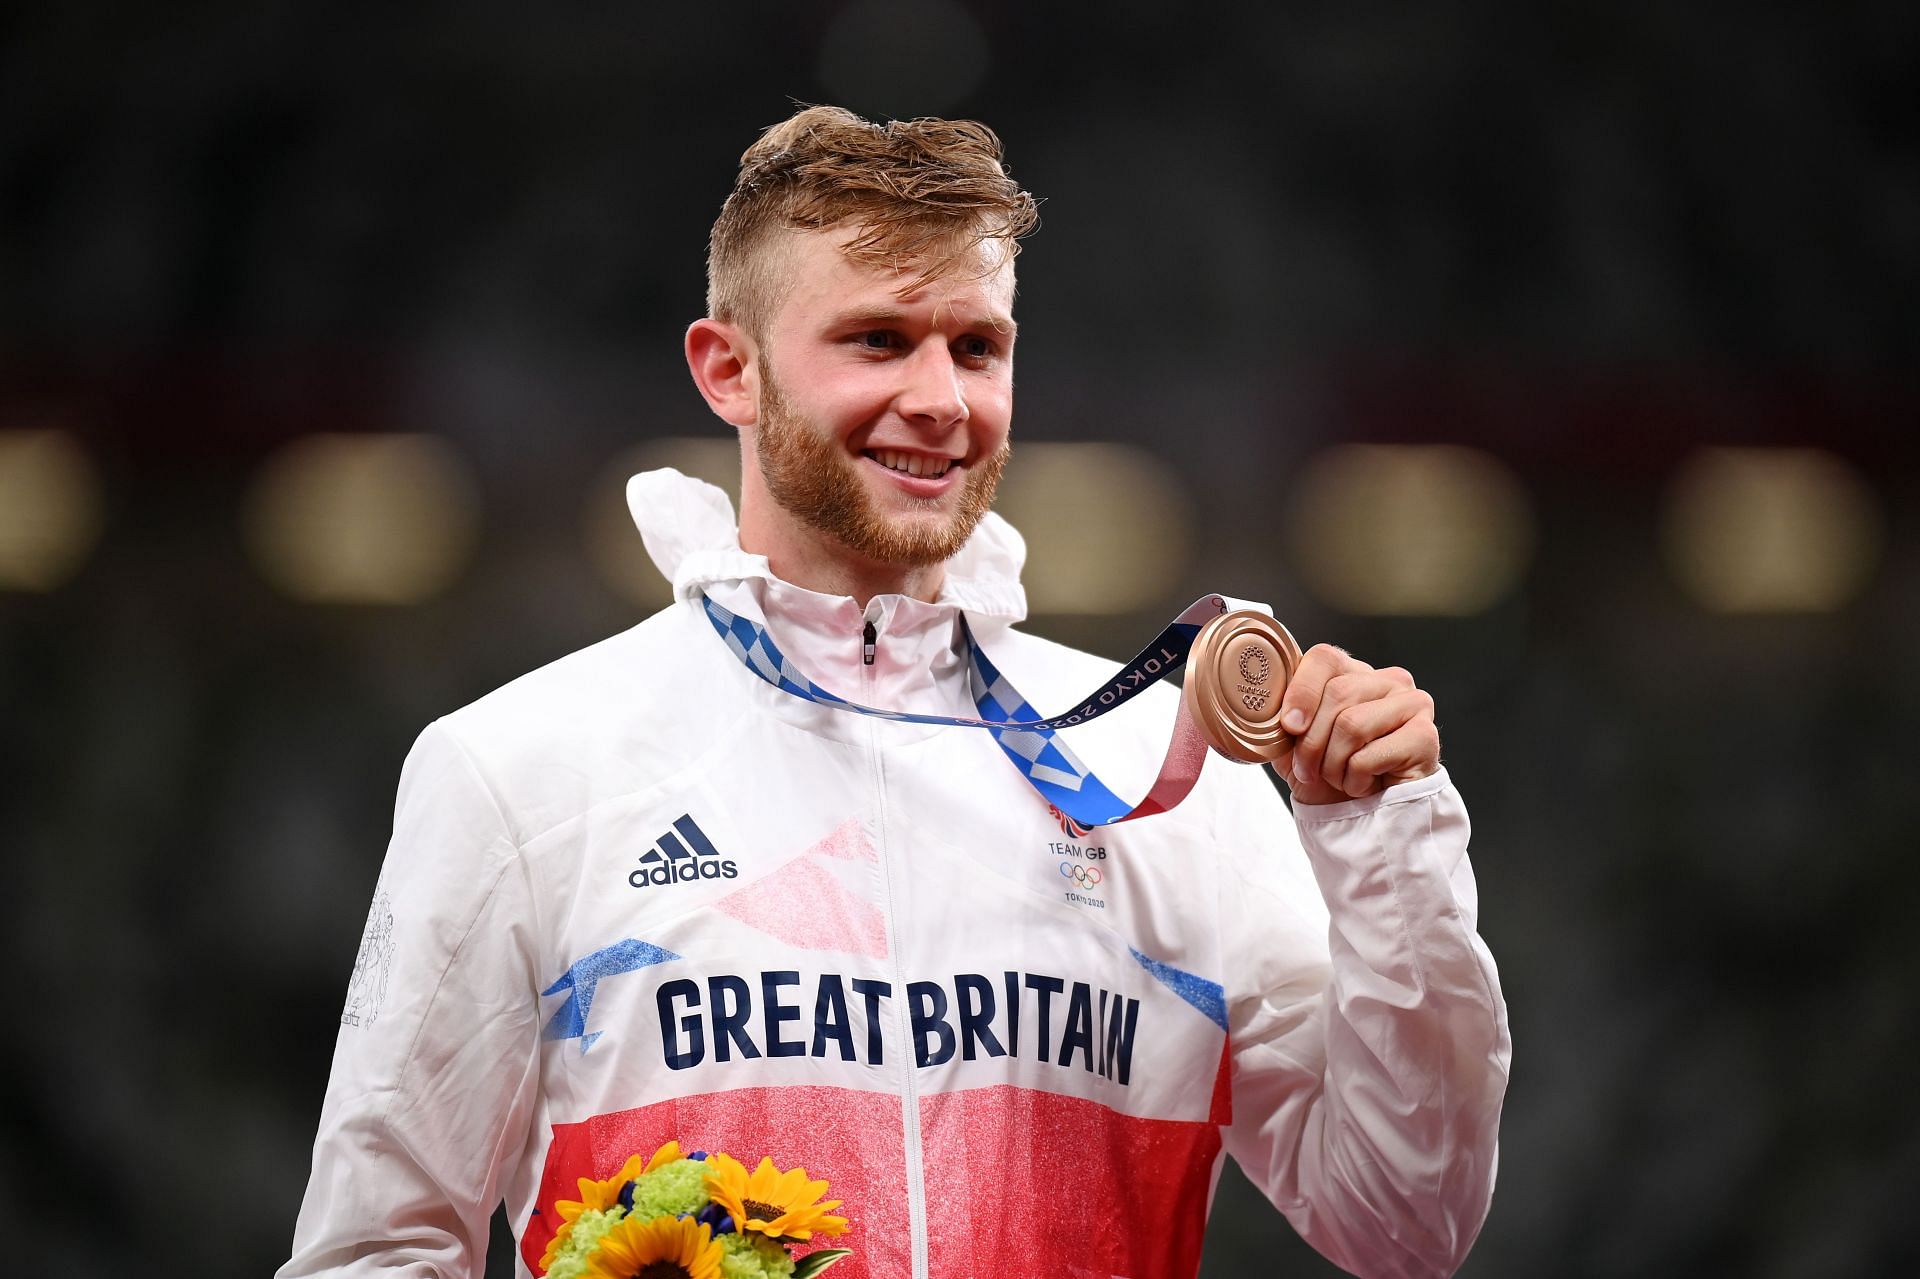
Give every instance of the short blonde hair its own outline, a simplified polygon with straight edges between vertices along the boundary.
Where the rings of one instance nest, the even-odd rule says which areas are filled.
[[[1038,226],[1037,201],[1007,176],[999,137],[976,121],[929,118],[875,124],[839,107],[812,105],[767,130],[743,155],[736,183],[711,231],[708,261],[708,311],[711,318],[740,325],[757,336],[777,305],[785,282],[776,248],[780,233],[850,227],[858,232],[844,250],[856,262],[907,272],[903,292],[942,276],[983,243],[998,242],[1006,251],[992,259],[995,266],[1018,253],[1018,241]]]

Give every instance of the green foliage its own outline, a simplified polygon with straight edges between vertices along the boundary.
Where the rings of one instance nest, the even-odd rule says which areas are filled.
[[[809,1254],[800,1261],[794,1271],[794,1279],[810,1279],[846,1257],[852,1255],[852,1249],[833,1248],[819,1250]]]

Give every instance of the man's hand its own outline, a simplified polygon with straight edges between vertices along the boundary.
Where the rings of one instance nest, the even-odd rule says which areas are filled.
[[[1439,769],[1439,741],[1432,696],[1417,687],[1411,675],[1400,667],[1377,670],[1333,646],[1321,644],[1310,649],[1288,683],[1283,699],[1282,726],[1296,737],[1295,748],[1273,763],[1288,783],[1296,802],[1319,804],[1366,796],[1395,783],[1428,777]]]

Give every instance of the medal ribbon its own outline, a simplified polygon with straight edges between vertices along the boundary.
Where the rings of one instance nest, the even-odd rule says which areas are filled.
[[[970,686],[980,718],[953,717],[893,711],[854,703],[812,683],[778,648],[764,623],[734,612],[703,596],[701,602],[710,622],[731,651],[758,677],[793,696],[837,709],[900,722],[981,729],[991,732],[1003,751],[1039,793],[1062,814],[1084,827],[1103,826],[1167,811],[1184,798],[1198,778],[1207,749],[1183,702],[1165,760],[1146,798],[1131,806],[1112,793],[1056,734],[1063,728],[1091,721],[1115,709],[1184,664],[1196,634],[1206,622],[1244,604],[1219,595],[1207,595],[1185,608],[1160,634],[1094,692],[1079,700],[1074,710],[1043,719],[982,652],[961,618],[969,659]]]

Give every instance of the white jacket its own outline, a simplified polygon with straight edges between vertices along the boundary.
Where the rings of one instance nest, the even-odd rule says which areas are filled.
[[[764,616],[786,654],[822,687],[869,706],[971,716],[958,617],[1032,705],[1051,714],[1100,684],[1112,664],[1010,629],[1024,616],[1019,535],[991,515],[951,565],[938,603],[879,596],[867,606],[794,588],[741,548],[724,495],[672,472],[651,472],[629,487],[637,521],[679,602],[630,630],[545,667],[430,725],[407,757],[390,845],[351,985],[287,1275],[476,1275],[502,1197],[531,1266],[555,1227],[554,1200],[668,1139],[824,1176],[852,1226],[837,1276],[1193,1276],[1222,1151],[1232,1154],[1314,1247],[1360,1276],[1447,1275],[1460,1263],[1483,1221],[1491,1193],[1510,1041],[1494,963],[1477,935],[1466,810],[1444,773],[1359,801],[1287,811],[1264,772],[1211,759],[1194,793],[1171,813],[1075,835],[981,731],[887,722],[806,702],[760,681],[715,636],[697,597]],[[1163,687],[1068,739],[1117,794],[1143,795],[1166,742],[1178,693]],[[868,620],[878,633],[871,666],[860,642]]]

